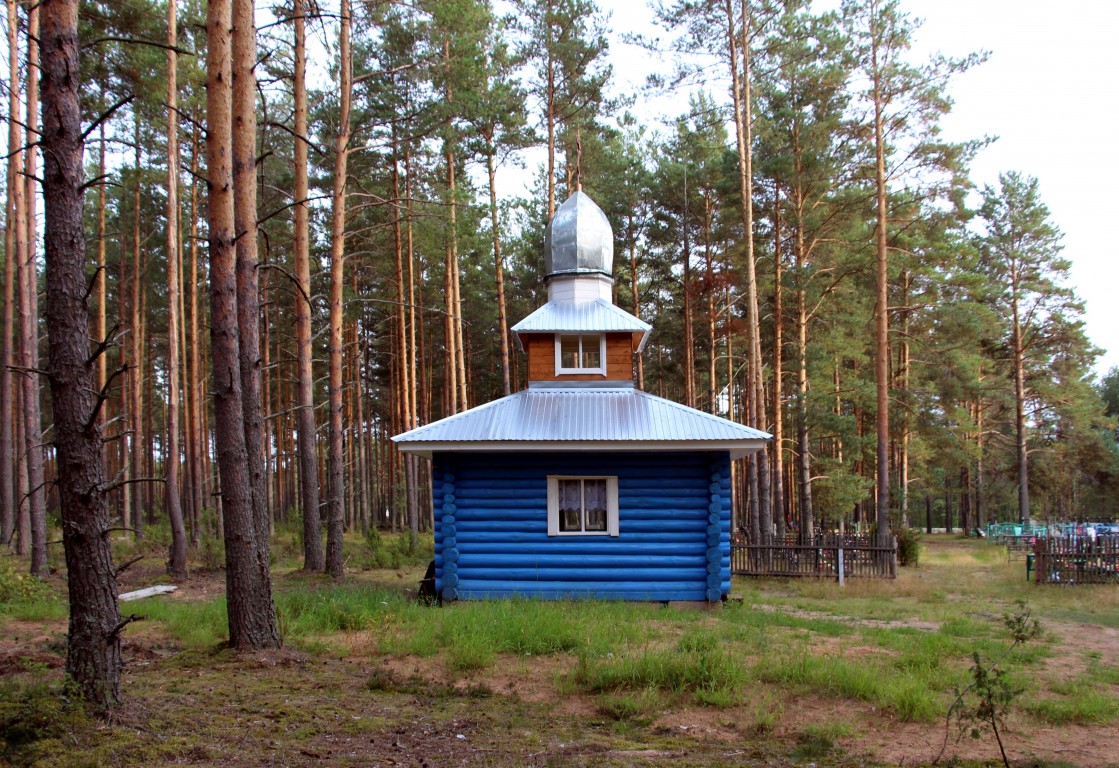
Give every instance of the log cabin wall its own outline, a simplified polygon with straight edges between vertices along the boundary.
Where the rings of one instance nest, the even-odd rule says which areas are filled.
[[[445,599],[483,599],[521,597],[556,599],[583,597],[653,601],[716,601],[730,591],[730,464],[727,452],[542,452],[438,453],[433,458],[436,581]],[[549,475],[617,476],[618,536],[554,536],[548,530],[547,479]]]

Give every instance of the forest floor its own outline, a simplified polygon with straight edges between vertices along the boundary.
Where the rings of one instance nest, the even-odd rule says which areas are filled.
[[[277,652],[235,653],[195,631],[223,622],[223,574],[197,571],[170,597],[122,604],[122,611],[146,617],[125,629],[123,703],[109,724],[87,720],[70,705],[42,701],[61,684],[66,628],[64,611],[0,611],[0,723],[39,724],[40,732],[21,740],[9,733],[0,764],[56,766],[132,765],[309,766],[839,766],[931,764],[941,753],[946,764],[1001,764],[998,747],[989,730],[974,739],[945,719],[954,686],[966,684],[972,646],[988,661],[1010,644],[1002,619],[1026,598],[1043,631],[1033,650],[1003,662],[1022,692],[1012,706],[1002,733],[1009,757],[1018,766],[1119,766],[1119,587],[1039,587],[1025,582],[1025,566],[989,544],[942,536],[925,538],[920,567],[903,569],[896,582],[735,582],[736,600],[715,611],[599,605],[590,618],[574,609],[507,605],[499,619],[466,605],[424,609],[386,596],[414,588],[423,568],[375,569],[347,576],[345,590],[279,565],[274,578],[286,648]],[[534,623],[606,635],[537,653],[510,650],[497,639],[489,650],[460,642],[463,636],[520,611]],[[724,647],[734,656],[729,688],[690,687],[686,673],[667,682],[638,671],[678,647],[680,654],[711,663],[715,680]],[[167,581],[157,565],[144,562],[123,574],[121,591]],[[328,629],[299,630],[310,600],[337,606]],[[356,613],[344,602],[364,590],[387,598]],[[931,690],[914,692],[903,688],[914,680]],[[901,680],[902,691],[875,687]]]

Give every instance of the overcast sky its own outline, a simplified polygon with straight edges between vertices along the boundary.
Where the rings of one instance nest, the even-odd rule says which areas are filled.
[[[972,177],[978,186],[997,185],[998,173],[1012,170],[1038,177],[1043,201],[1050,207],[1052,219],[1064,233],[1065,256],[1072,261],[1071,284],[1086,303],[1087,335],[1103,351],[1095,369],[1100,375],[1119,363],[1119,253],[1114,224],[1119,222],[1119,151],[1116,146],[1119,111],[1119,69],[1114,61],[1119,33],[1119,4],[1104,0],[1067,0],[1057,5],[1036,0],[901,0],[903,9],[924,21],[915,42],[913,61],[925,60],[933,51],[958,56],[983,49],[991,53],[987,62],[956,78],[949,91],[956,104],[942,124],[946,139],[960,140],[990,135],[1000,138],[976,157]],[[611,44],[618,87],[629,92],[638,89],[649,69],[648,59],[616,40]],[[611,26],[615,35],[627,30],[647,32],[651,12],[634,0],[600,0],[601,7],[612,12]],[[838,0],[817,0],[818,7],[838,7]]]

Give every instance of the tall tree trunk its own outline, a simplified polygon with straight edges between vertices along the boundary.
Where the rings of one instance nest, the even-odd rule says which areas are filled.
[[[888,296],[887,201],[883,113],[884,98],[881,87],[881,75],[878,62],[877,1],[873,0],[870,14],[872,69],[872,94],[873,100],[876,167],[876,201],[877,217],[876,240],[876,264],[877,298],[875,310],[876,359],[876,402],[877,462],[876,526],[879,547],[888,545],[891,538],[889,522],[890,489],[889,478],[889,381]]]
[[[1011,273],[1012,343],[1014,374],[1015,399],[1016,455],[1018,487],[1018,515],[1019,523],[1024,525],[1030,523],[1030,511],[1028,465],[1027,436],[1025,408],[1027,390],[1025,383],[1025,355],[1018,295],[1019,279],[1016,266],[1012,265]]]
[[[120,697],[120,620],[109,538],[109,522],[91,361],[83,226],[82,133],[79,94],[78,0],[43,0],[42,11],[43,120],[46,281],[49,348],[48,361],[58,465],[70,611],[66,673],[77,684],[85,699],[101,712],[110,710]]]
[[[199,336],[199,307],[197,294],[199,285],[197,220],[198,206],[198,162],[199,134],[198,121],[193,122],[191,159],[190,252],[191,256],[190,277],[190,390],[189,428],[192,435],[189,459],[192,485],[194,490],[192,513],[192,546],[200,546],[203,509],[210,506],[207,499],[203,457],[209,455],[208,442],[203,440],[202,417],[204,403],[202,394],[203,372],[201,365],[201,340]]]
[[[164,456],[166,485],[165,496],[172,537],[172,541],[168,569],[171,576],[178,579],[185,578],[187,541],[180,495],[179,402],[180,369],[179,352],[180,253],[179,240],[179,159],[177,90],[177,33],[176,2],[172,0],[168,3],[167,93],[168,105],[167,147],[168,164],[167,195],[168,360],[167,441]]]
[[[683,297],[684,319],[684,402],[689,407],[695,407],[695,390],[694,327],[692,300],[692,285],[691,268],[689,195],[686,164],[684,170],[683,253]]]
[[[20,259],[20,243],[25,234],[19,225],[24,187],[22,181],[23,155],[22,151],[21,108],[19,97],[18,15],[16,0],[7,0],[7,36],[9,49],[8,72],[9,100],[5,251],[3,337],[0,345],[0,436],[0,548],[10,547],[16,528],[20,498],[16,493],[14,478],[14,406],[12,372],[15,354],[13,344],[15,314],[17,271],[16,266]]]
[[[294,163],[295,167],[294,254],[296,279],[299,290],[295,300],[297,375],[296,427],[298,439],[300,489],[303,519],[304,570],[322,572],[325,568],[321,536],[319,472],[317,458],[313,387],[314,383],[312,352],[310,252],[308,189],[308,138],[306,72],[306,34],[305,30],[306,0],[296,0],[293,18],[295,30],[295,72],[294,76],[295,122]]]
[[[715,293],[713,261],[711,237],[712,219],[712,207],[710,198],[704,195],[704,229],[703,233],[704,245],[705,273],[704,277],[708,350],[708,409],[713,415],[718,413],[716,327]]]
[[[272,648],[280,645],[267,562],[256,543],[251,481],[246,453],[241,383],[237,290],[232,136],[231,49],[232,10],[229,0],[210,0],[207,7],[207,163],[209,198],[209,244],[210,262],[211,348],[215,410],[215,437],[221,481],[221,503],[226,557],[227,610],[231,645],[235,648]]]
[[[807,331],[808,317],[804,281],[804,257],[803,216],[798,214],[795,255],[797,279],[796,303],[797,361],[797,392],[796,396],[797,438],[796,466],[799,483],[800,532],[802,542],[811,541],[813,535],[814,515],[811,490],[811,459],[809,439],[807,407],[808,391],[807,362]],[[795,202],[800,208],[804,199],[798,195]]]
[[[21,259],[21,286],[20,302],[21,324],[21,363],[24,369],[22,378],[26,457],[28,480],[31,544],[31,574],[44,575],[48,572],[47,551],[46,501],[40,398],[38,330],[38,284],[36,251],[37,231],[35,206],[36,149],[29,145],[25,158],[24,197],[25,217],[21,223],[26,230],[25,237],[26,250]],[[30,6],[28,12],[26,119],[28,137],[38,134],[39,94],[39,6]]]
[[[984,410],[981,396],[978,396],[975,403],[976,445],[975,499],[976,522],[981,529],[985,527],[986,521],[984,469],[985,463],[984,451],[985,445],[984,422]]]
[[[406,291],[403,258],[404,245],[402,227],[400,187],[397,137],[394,126],[393,137],[393,197],[396,202],[393,223],[394,255],[394,272],[397,294],[396,318],[397,378],[399,385],[399,393],[396,399],[399,407],[402,429],[408,430],[416,426],[415,403],[415,385],[411,378],[415,372],[410,360],[408,313],[405,306],[411,302],[409,295],[411,285]],[[409,520],[419,520],[418,498],[414,484],[416,480],[409,464],[409,457],[403,456],[407,515]],[[394,463],[400,459],[394,458]]]
[[[237,301],[245,442],[252,496],[253,520],[256,531],[255,541],[264,562],[268,561],[270,523],[263,453],[263,421],[261,367],[257,219],[256,142],[256,79],[254,70],[257,52],[254,5],[252,0],[233,0],[232,23],[232,103],[233,125],[232,144],[237,268]]]
[[[774,461],[772,490],[774,517],[777,539],[784,540],[787,514],[785,500],[783,434],[784,425],[783,384],[783,341],[784,319],[783,294],[783,270],[780,187],[775,184],[774,215],[774,317],[773,365],[774,375],[773,394],[774,424],[773,433]]]
[[[552,35],[553,24],[547,23],[548,38],[545,44],[547,58],[546,67],[545,117],[547,136],[547,219],[549,224],[555,214],[556,204],[555,175],[556,129],[557,118],[556,113],[556,82],[555,63],[553,58],[554,42]]]
[[[495,269],[495,280],[498,314],[498,328],[500,335],[500,345],[503,394],[507,396],[511,394],[509,331],[507,324],[503,261],[501,247],[496,189],[496,173],[494,155],[493,138],[491,134],[487,138],[487,164],[489,187],[490,217]]]
[[[641,318],[639,296],[638,265],[637,254],[637,237],[631,234],[629,242],[629,253],[632,303],[632,312],[635,317]],[[643,350],[636,354],[636,377],[638,389],[644,390],[644,359]],[[728,377],[728,392],[732,389],[733,383]],[[629,232],[633,232],[632,225]]]
[[[412,221],[412,178],[410,149],[406,146],[404,154],[406,213],[406,237],[408,273],[408,321],[407,366],[409,370],[409,390],[407,394],[412,416],[411,429],[419,426],[422,401],[417,364],[417,325],[423,314],[417,314],[417,303],[422,300],[422,291],[417,295],[415,273],[415,254]],[[421,501],[419,457],[409,453],[405,458],[406,489],[409,495],[407,502],[410,518],[419,519]],[[423,413],[425,422],[430,420],[430,402]],[[423,344],[422,328],[419,334],[419,344]],[[430,392],[430,386],[423,386],[423,392]],[[372,435],[369,443],[372,447]]]
[[[765,429],[765,410],[763,366],[761,357],[760,328],[753,236],[752,125],[752,114],[750,30],[750,13],[747,0],[741,0],[741,51],[743,68],[740,82],[737,61],[734,16],[730,0],[724,0],[727,20],[729,62],[732,76],[732,91],[738,155],[742,221],[744,233],[746,280],[746,295],[749,354],[747,397],[747,421],[750,427]],[[768,455],[766,448],[749,457],[751,474],[756,473],[758,491],[756,504],[761,542],[768,543],[772,537],[772,512]]]
[[[144,358],[143,352],[142,273],[140,223],[140,201],[141,145],[139,135],[139,113],[135,119],[135,146],[134,163],[135,185],[133,193],[132,240],[132,266],[130,292],[130,329],[129,424],[131,436],[129,442],[130,452],[129,456],[131,477],[134,483],[144,475],[142,462],[144,447],[143,400]],[[131,489],[131,504],[128,523],[132,528],[137,539],[142,539],[143,524],[142,507],[143,496],[140,487]]]
[[[909,293],[911,285],[911,274],[906,270],[902,275],[902,302],[901,329],[899,346],[900,368],[900,384],[902,392],[902,401],[898,466],[900,499],[900,526],[903,530],[909,527],[909,496],[908,491],[909,473],[910,423],[909,419],[910,389],[909,302]]]
[[[337,580],[343,576],[344,490],[344,470],[342,408],[343,305],[347,164],[349,151],[352,78],[352,63],[350,47],[351,13],[349,0],[341,0],[341,25],[339,49],[340,89],[340,118],[337,138],[332,199],[332,225],[329,366],[329,423],[330,429],[328,462],[329,474],[328,524],[326,562],[328,572]]]

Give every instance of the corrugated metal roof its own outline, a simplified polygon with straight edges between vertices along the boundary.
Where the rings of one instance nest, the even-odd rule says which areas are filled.
[[[617,450],[700,449],[707,447],[725,448],[740,456],[755,450],[769,438],[768,434],[629,387],[558,388],[531,387],[526,390],[402,434],[392,438],[406,451],[429,453],[433,450],[499,450],[533,444],[557,444],[578,443],[580,449],[591,449],[595,443]]]
[[[604,299],[598,299],[576,303],[558,302],[549,302],[512,327],[513,333],[532,332],[635,332],[648,333],[652,326]]]

